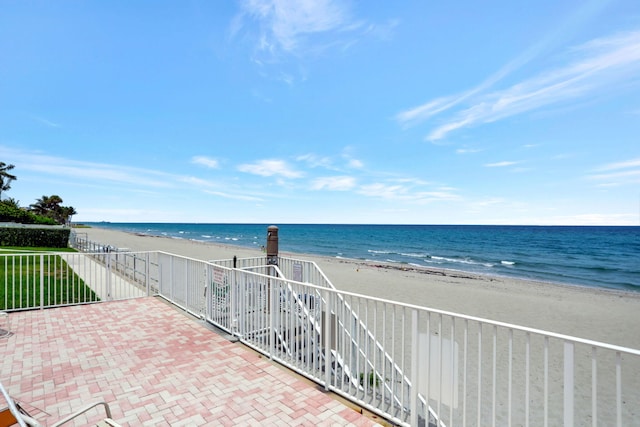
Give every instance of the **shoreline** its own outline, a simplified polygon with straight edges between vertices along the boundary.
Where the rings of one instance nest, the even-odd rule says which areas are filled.
[[[420,274],[491,282],[514,281],[545,286],[553,286],[563,288],[569,288],[579,291],[609,294],[625,297],[640,297],[640,291],[612,288],[606,288],[576,283],[548,281],[496,274],[470,272],[463,270],[448,268],[436,268],[405,263],[336,256],[280,251],[280,255],[285,255],[292,258],[303,258],[323,259],[328,262],[332,261],[343,262],[347,264],[357,264],[369,267],[405,272],[414,272]],[[262,254],[260,250],[251,247],[229,243],[212,242],[195,239],[186,239],[178,237],[162,236],[140,233],[129,233],[142,237],[147,237],[176,240],[182,240],[204,245],[218,246],[222,249],[235,248],[242,250],[258,250]]]
[[[633,325],[640,321],[640,292],[608,289],[463,272],[458,270],[425,268],[410,265],[296,253],[282,251],[279,255],[312,260],[317,264],[337,289],[404,303],[518,325],[634,348],[640,348],[640,334],[635,333]],[[264,256],[260,247],[253,248],[227,243],[210,242],[93,227],[80,229],[94,242],[137,251],[163,251],[202,260],[229,259],[234,256],[243,257]]]
[[[301,256],[316,258],[343,260],[350,263],[361,263],[369,265],[377,265],[381,268],[404,270],[414,270],[426,274],[448,276],[457,274],[470,279],[477,278],[502,281],[520,281],[532,283],[539,283],[551,286],[578,288],[584,288],[588,291],[611,293],[631,296],[640,295],[640,288],[627,284],[606,286],[586,282],[556,281],[545,278],[525,277],[514,274],[502,274],[498,272],[480,272],[448,267],[437,267],[393,260],[382,260],[367,258],[352,258],[339,255],[333,255],[286,251],[280,250],[282,254],[288,254],[294,257]],[[77,230],[97,228],[109,231],[119,231],[143,237],[153,237],[188,241],[208,245],[219,245],[224,249],[253,250],[260,250],[258,245],[252,246],[233,242],[234,239],[225,239],[225,241],[199,240],[201,239],[166,235],[150,234],[138,231],[128,231],[109,228],[111,227],[102,228],[98,225],[87,225]]]

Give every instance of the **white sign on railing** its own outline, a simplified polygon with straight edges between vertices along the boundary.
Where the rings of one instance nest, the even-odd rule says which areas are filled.
[[[458,345],[455,341],[435,335],[430,335],[423,333],[419,333],[419,360],[423,361],[428,359],[429,363],[428,379],[425,379],[426,375],[420,375],[419,386],[419,391],[422,395],[441,402],[443,404],[454,408],[458,408]],[[421,365],[422,370],[427,366]],[[452,357],[452,347],[453,349],[453,360]]]

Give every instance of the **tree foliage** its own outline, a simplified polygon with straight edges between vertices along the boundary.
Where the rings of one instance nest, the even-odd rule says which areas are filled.
[[[11,202],[4,201],[0,201],[0,222],[11,222],[23,224],[32,224],[55,225],[58,223],[53,219],[48,217],[38,215],[25,209],[14,206]]]
[[[11,164],[7,164],[3,162],[0,162],[0,198],[1,200],[1,195],[3,191],[8,191],[11,187],[11,182],[18,179],[15,175],[9,173],[15,166]]]
[[[30,205],[30,210],[35,214],[53,219],[57,224],[65,224],[70,222],[71,217],[77,213],[73,207],[69,206],[62,206],[63,201],[61,197],[57,195],[48,196],[44,195],[39,199],[37,199],[35,203]]]
[[[12,164],[8,164],[4,162],[0,162],[0,222],[12,222],[28,224],[67,224],[71,222],[71,217],[77,213],[73,207],[69,206],[62,206],[63,201],[61,197],[57,195],[46,196],[44,195],[27,209],[19,207],[19,202],[13,198],[2,200],[1,196],[3,191],[8,191],[11,187],[11,182],[18,178],[9,172],[16,167]]]

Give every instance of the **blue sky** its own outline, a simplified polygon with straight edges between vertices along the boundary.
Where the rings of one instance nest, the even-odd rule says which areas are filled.
[[[0,1],[0,161],[15,165],[17,179],[3,196],[15,198],[25,207],[43,195],[57,194],[78,212],[75,221],[166,222],[341,223],[632,225],[640,223],[640,3],[636,0],[586,1],[328,1],[17,1]]]

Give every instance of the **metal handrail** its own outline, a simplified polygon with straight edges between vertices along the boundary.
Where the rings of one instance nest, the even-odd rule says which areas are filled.
[[[107,418],[111,419],[112,417],[110,408],[107,402],[103,401],[100,401],[90,404],[70,415],[55,423],[50,426],[53,427],[58,427],[82,415],[95,407],[102,405],[105,409],[106,415]]]
[[[6,390],[0,382],[0,391],[7,403],[9,409],[11,413],[21,427],[28,427],[23,418],[23,415],[18,409],[15,403]]]

